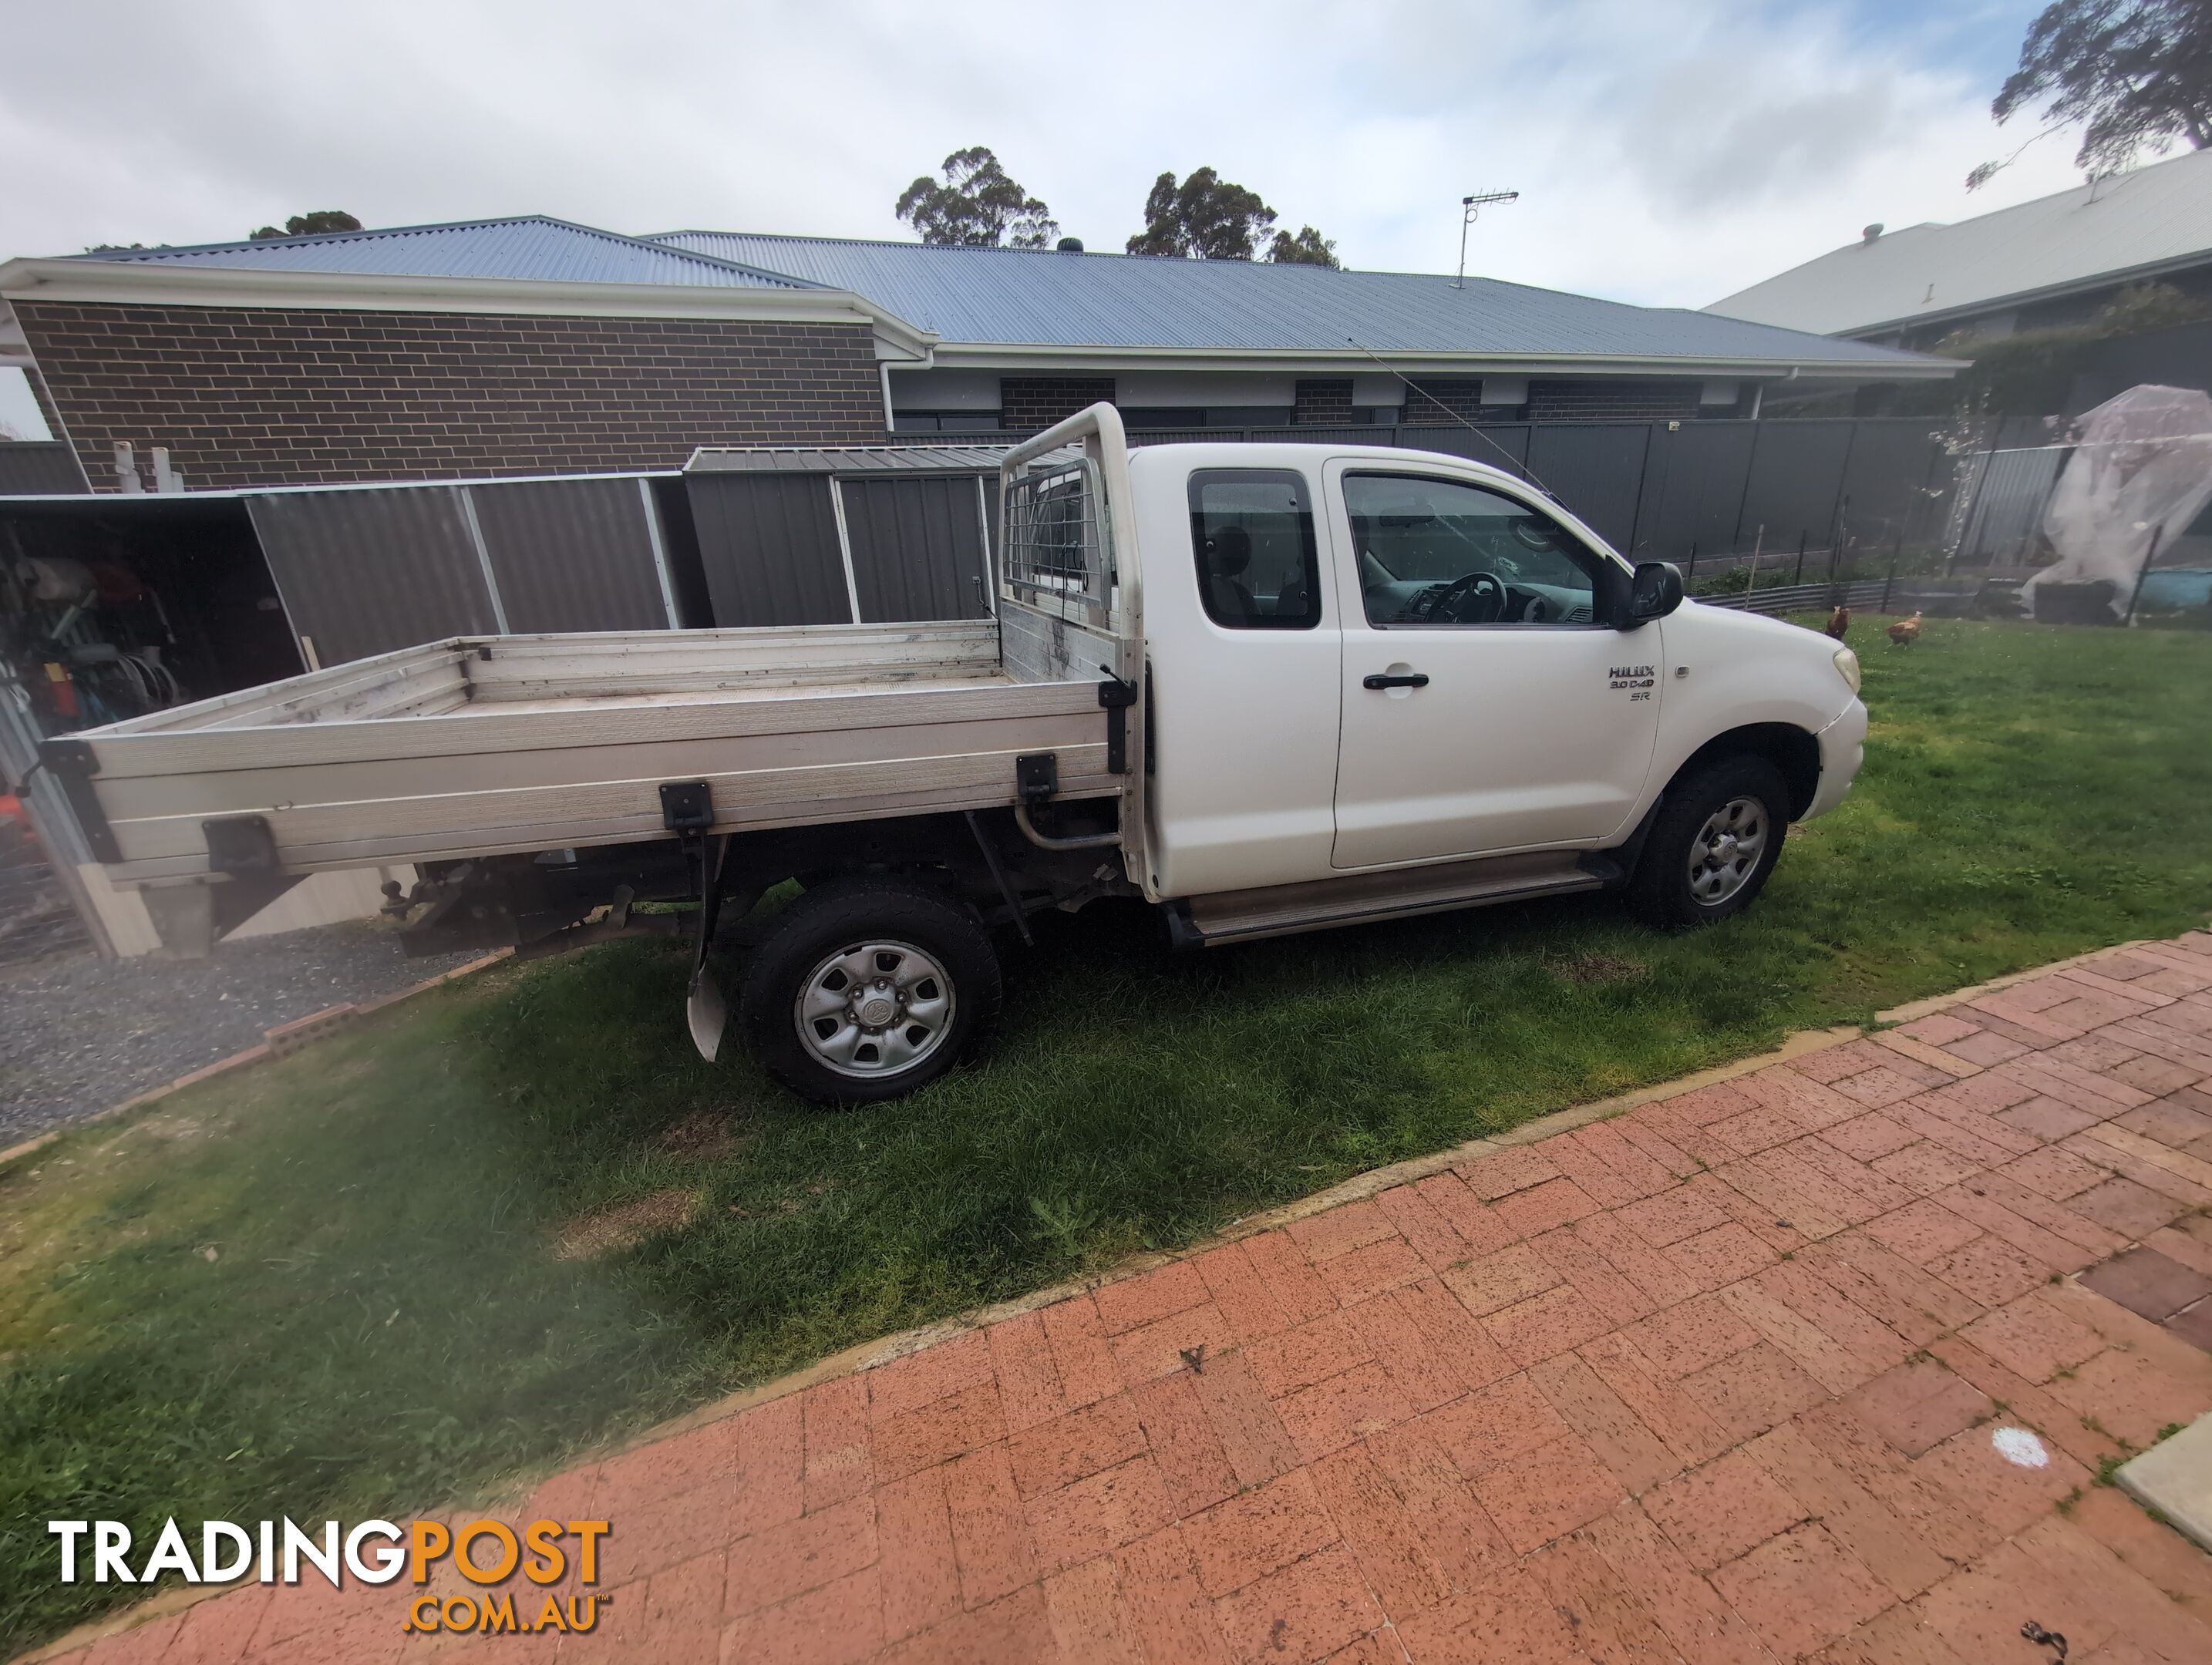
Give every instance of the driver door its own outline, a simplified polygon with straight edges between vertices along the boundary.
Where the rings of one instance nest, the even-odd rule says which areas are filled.
[[[1627,570],[1530,501],[1462,477],[1340,461],[1326,475],[1345,632],[1333,866],[1360,868],[1544,848],[1599,846],[1624,833],[1650,767],[1666,667],[1660,625],[1625,633],[1601,623]]]

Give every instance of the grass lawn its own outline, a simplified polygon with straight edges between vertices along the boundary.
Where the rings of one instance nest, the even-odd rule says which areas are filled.
[[[2212,635],[1932,622],[1917,649],[1892,650],[1870,617],[1858,627],[1875,727],[1859,787],[1838,814],[1795,832],[1765,901],[1738,921],[1688,937],[1647,934],[1603,898],[1572,899],[1168,958],[1138,909],[1048,921],[1034,951],[1010,950],[1008,1011],[988,1058],[904,1103],[830,1114],[788,1099],[741,1060],[705,1066],[684,1038],[680,955],[635,943],[489,975],[409,1004],[321,1047],[64,1139],[0,1175],[0,1655],[48,1637],[118,1599],[112,1589],[57,1584],[48,1518],[125,1518],[145,1543],[161,1519],[401,1516],[510,1483],[574,1450],[856,1341],[1206,1232],[1364,1169],[1768,1047],[1784,1035],[2123,939],[2180,932],[2212,905]],[[659,1229],[611,1249],[577,1225],[627,1206]]]

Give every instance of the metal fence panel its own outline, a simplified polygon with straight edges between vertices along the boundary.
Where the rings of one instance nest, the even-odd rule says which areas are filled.
[[[1930,422],[1892,419],[1859,422],[1852,441],[1840,488],[1846,501],[1840,509],[1843,535],[1866,544],[1887,544],[1927,535],[1941,523],[1940,492],[1948,474],[1936,466],[1945,450]]]
[[[60,441],[0,441],[0,494],[84,494],[89,489],[71,447]]]
[[[468,487],[508,629],[519,632],[649,629],[672,624],[639,479],[628,477],[596,477],[481,485]]]
[[[838,482],[852,559],[861,620],[873,623],[988,617],[982,512],[985,497],[977,477],[843,477]]]
[[[325,666],[459,635],[495,633],[499,619],[459,488],[416,488],[276,493],[248,499],[255,529],[295,630],[313,643],[314,659]]]
[[[1761,422],[1758,427],[1749,480],[1735,537],[1742,544],[1752,544],[1763,525],[1767,549],[1794,544],[1801,538],[1824,544],[1829,536],[1856,423],[1850,420],[1802,419]]]
[[[1965,471],[1967,493],[1952,560],[1971,565],[1999,562],[2021,563],[2033,548],[2045,509],[2071,447],[2042,447],[1986,453],[1970,459]]]
[[[686,481],[716,627],[788,626],[854,623],[827,475],[698,474]]]
[[[1365,443],[1435,451],[1521,473],[1526,472],[1532,429],[1530,424],[1483,424],[1473,428],[1456,425],[1425,424],[1372,428]]]
[[[1711,421],[1685,423],[1679,429],[1655,434],[1653,459],[1647,471],[1647,501],[1637,529],[1639,550],[1660,559],[1685,560],[1692,548],[1709,555],[1733,545],[1751,471],[1757,426],[1751,422]]]
[[[1539,426],[1532,432],[1527,465],[1528,474],[1608,542],[1623,550],[1632,545],[1651,431],[1650,423],[1580,423]]]
[[[1320,424],[1295,424],[1278,429],[1248,430],[1273,438],[1297,442],[1335,445],[1373,445],[1380,442],[1375,438],[1377,429],[1372,426],[1334,426]]]

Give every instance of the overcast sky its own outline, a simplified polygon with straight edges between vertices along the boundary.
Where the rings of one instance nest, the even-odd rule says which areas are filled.
[[[2069,138],[2045,139],[1981,193],[1962,189],[1971,166],[2012,149],[2032,129],[1996,129],[1986,110],[2037,5],[2031,0],[1865,0],[1828,5],[1662,0],[1361,0],[1361,3],[867,4],[465,0],[0,0],[0,255],[73,252],[94,243],[223,241],[308,208],[344,208],[373,227],[540,212],[632,234],[687,228],[902,238],[891,204],[903,185],[957,147],[981,143],[1092,248],[1120,249],[1156,173],[1208,164],[1260,191],[1289,228],[1316,224],[1354,267],[1449,272],[1457,256],[1457,199],[1472,190],[1519,189],[1519,202],[1485,212],[1471,242],[1471,271],[1650,304],[1698,306],[1854,238],[1864,223],[1955,219],[2076,183]]]

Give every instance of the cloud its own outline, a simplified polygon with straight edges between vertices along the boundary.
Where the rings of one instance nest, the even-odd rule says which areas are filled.
[[[633,233],[688,226],[897,238],[890,204],[902,185],[958,146],[984,142],[1092,248],[1119,248],[1154,174],[1209,163],[1261,191],[1289,226],[1318,225],[1357,266],[1449,271],[1458,252],[1457,198],[1473,189],[1518,188],[1522,200],[1485,215],[1470,242],[1472,268],[1492,276],[1658,304],[1698,305],[1852,239],[1865,222],[1960,217],[2072,183],[2064,141],[2040,146],[1984,194],[1963,192],[1966,170],[2016,142],[1989,123],[1990,63],[2008,61],[2023,18],[1994,14],[1972,44],[1849,12],[1593,0],[1545,7],[1426,0],[1218,5],[1135,0],[1113,9],[983,0],[951,10],[882,1],[800,7],[684,0],[611,9],[592,0],[383,0],[374,8],[221,0],[172,7],[0,0],[0,155],[9,157],[0,253],[70,252],[95,242],[222,240],[311,208],[345,208],[374,226],[541,211]]]

